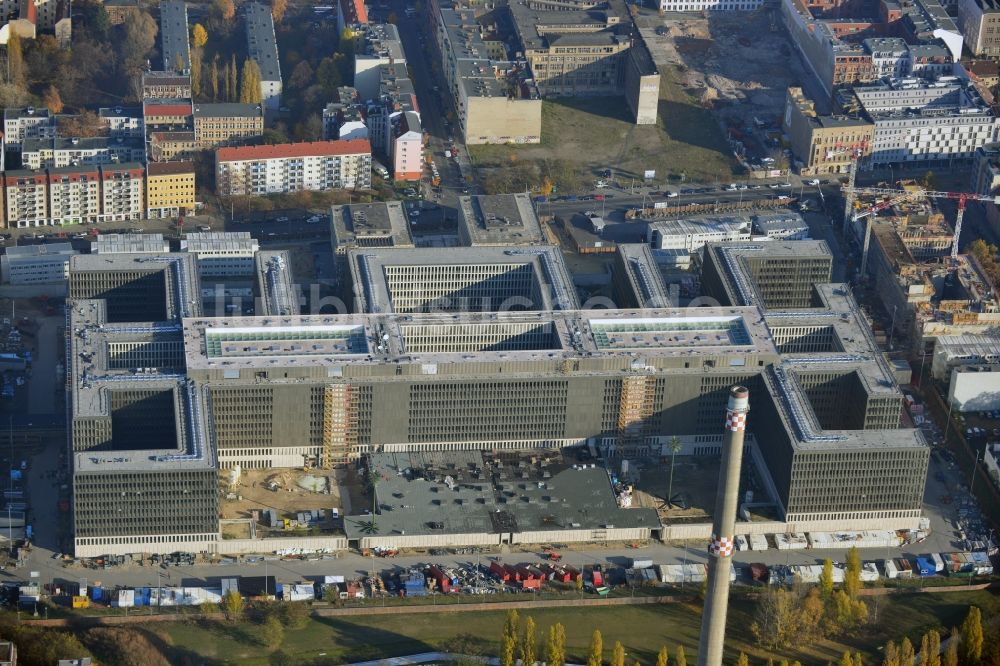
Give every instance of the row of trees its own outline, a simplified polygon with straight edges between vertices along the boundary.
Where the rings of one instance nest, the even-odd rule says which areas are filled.
[[[261,99],[260,85],[262,76],[258,64],[252,58],[246,58],[241,69],[238,65],[235,53],[231,54],[229,61],[223,64],[218,54],[214,56],[207,70],[203,66],[206,46],[209,40],[209,33],[202,24],[194,24],[191,29],[191,76],[192,94],[195,99],[203,98],[216,102],[236,102],[252,104],[260,103]],[[174,63],[175,69],[183,69],[183,62]]]
[[[843,586],[835,591],[833,579],[833,562],[829,559],[825,560],[818,585],[794,585],[791,590],[778,587],[765,590],[758,602],[756,614],[751,630],[760,646],[769,649],[783,649],[799,642],[852,634],[868,622],[869,616],[868,605],[858,595],[862,588],[861,575],[862,563],[857,548],[848,550]]]
[[[921,638],[919,655],[915,655],[913,645],[906,636],[898,645],[891,640],[884,646],[882,666],[907,666],[914,663],[916,657],[918,666],[980,666],[984,661],[984,635],[981,610],[973,605],[966,616],[960,629],[953,628],[943,652],[941,634],[936,630],[927,631]]]

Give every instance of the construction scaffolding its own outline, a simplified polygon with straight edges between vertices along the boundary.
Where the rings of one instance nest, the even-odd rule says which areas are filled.
[[[618,425],[618,446],[620,450],[624,448],[639,445],[643,442],[647,430],[646,426],[654,411],[656,377],[645,373],[623,377],[621,392]]]
[[[346,465],[352,452],[357,450],[357,415],[353,404],[351,384],[331,384],[324,388],[323,443],[319,466],[325,469]]]

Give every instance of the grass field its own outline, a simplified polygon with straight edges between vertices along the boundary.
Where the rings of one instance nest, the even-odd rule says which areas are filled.
[[[700,106],[674,81],[674,69],[663,72],[660,91],[659,120],[656,125],[636,126],[631,119],[631,114],[624,97],[561,98],[544,100],[542,108],[542,143],[535,145],[504,145],[470,146],[469,150],[476,167],[506,167],[528,163],[570,165],[580,179],[577,185],[587,186],[602,169],[611,168],[619,179],[641,178],[645,170],[656,170],[656,182],[665,182],[668,177],[684,174],[690,181],[727,182],[735,165],[720,129],[711,111]],[[541,171],[559,179],[549,166],[542,166]],[[514,182],[511,187],[523,190],[523,185]]]
[[[436,650],[455,651],[472,654],[496,654],[504,615],[503,611],[454,614],[391,615],[326,618],[312,618],[304,628],[287,631],[279,649],[294,662],[311,660],[323,654],[334,662],[356,661]],[[584,662],[592,630],[601,628],[607,657],[617,639],[623,643],[629,656],[627,663],[655,664],[656,652],[664,643],[673,651],[677,644],[683,644],[690,664],[696,651],[701,606],[678,604],[595,608],[522,610],[536,619],[540,636],[546,635],[549,625],[560,621],[566,626],[569,661]],[[881,598],[878,613],[879,624],[868,633],[843,643],[826,641],[783,656],[802,661],[805,666],[836,660],[846,648],[863,652],[866,664],[878,663],[878,648],[888,639],[899,639],[905,634],[919,642],[919,636],[929,628],[948,628],[959,624],[970,604],[979,605],[987,618],[1000,614],[1000,598],[988,592],[972,592],[901,596]],[[253,646],[244,632],[253,630],[253,625],[233,628],[211,623],[164,623],[155,628],[171,663],[240,664],[269,664],[269,651]],[[733,663],[741,650],[762,659],[766,655],[754,649],[749,629],[752,605],[744,600],[735,600],[730,608],[727,663]]]

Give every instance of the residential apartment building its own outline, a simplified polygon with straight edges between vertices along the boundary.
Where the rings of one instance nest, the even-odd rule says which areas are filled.
[[[402,67],[405,73],[406,57],[397,26],[390,23],[376,23],[368,25],[357,49],[354,62],[354,86],[362,102],[374,101],[378,98],[382,78],[380,67],[387,65],[394,65]]]
[[[139,163],[124,163],[115,165],[101,165],[101,222],[117,222],[143,219],[146,211],[144,204],[145,200],[145,182],[143,165]]]
[[[144,124],[148,131],[155,129],[163,129],[175,131],[192,129],[193,120],[193,106],[190,99],[151,98],[143,101],[143,112]]]
[[[977,57],[995,57],[1000,56],[1000,4],[995,0],[958,0],[958,22],[963,34],[965,46]]]
[[[145,135],[145,129],[143,119],[143,110],[141,106],[134,107],[100,107],[98,114],[101,120],[107,128],[111,138],[136,138],[143,139]]]
[[[159,25],[159,31],[163,71],[171,71],[181,74],[190,74],[191,64],[187,7],[184,0],[162,0],[159,5],[160,18]]]
[[[432,0],[432,18],[434,22],[434,35],[443,58],[442,67],[448,90],[455,101],[458,125],[466,144],[517,143],[538,143],[541,139],[541,97],[526,68],[510,62],[492,61],[481,36],[481,30],[472,9],[458,9],[443,5],[448,0]]]
[[[0,279],[4,284],[15,285],[64,284],[68,277],[68,265],[71,256],[78,254],[70,242],[8,247],[0,258]]]
[[[255,60],[261,71],[261,99],[266,112],[275,113],[279,110],[282,85],[279,59],[272,15],[269,7],[257,2],[250,2],[245,9],[245,15],[248,53],[251,58]]]
[[[216,183],[218,196],[257,195],[313,190],[342,189],[367,189],[371,187],[371,147],[368,141],[362,140],[328,141],[226,148],[216,150]]]
[[[902,162],[931,164],[945,160],[971,160],[978,147],[996,141],[1000,121],[972,83],[952,77],[941,77],[934,81],[911,79],[896,80],[855,88],[849,96],[851,106],[856,102],[874,124],[870,161],[874,165],[889,164]]]
[[[879,79],[887,77],[901,78],[912,73],[912,61],[909,47],[902,38],[894,37],[877,37],[865,39],[862,44],[864,49],[871,57],[874,78]]]
[[[149,71],[142,74],[142,99],[188,99],[192,98],[191,79],[190,74],[184,74],[173,71]]]
[[[8,152],[20,152],[22,143],[26,139],[54,138],[56,134],[56,124],[55,117],[45,108],[37,109],[33,107],[25,108],[9,108],[4,110],[4,150]]]
[[[813,101],[805,97],[801,88],[789,88],[786,94],[786,103],[782,129],[790,141],[790,146],[799,171],[804,176],[847,173],[855,160],[864,160],[870,155],[874,138],[874,124],[861,114],[821,115],[816,113]]]
[[[196,189],[194,163],[183,161],[181,162],[149,162],[146,167],[146,217],[150,219],[175,218],[192,213],[195,209]]]
[[[39,226],[48,224],[48,179],[46,173],[26,170],[8,170],[3,173],[4,191],[4,227],[9,228],[19,228]]]
[[[95,166],[89,168],[73,166],[52,168],[48,169],[48,192],[49,200],[48,223],[54,225],[93,224],[101,220],[101,181],[99,168]]]
[[[118,162],[142,162],[145,158],[145,146],[141,138],[127,138],[119,136],[114,138],[103,137],[77,138],[27,139],[22,143],[22,167],[28,169],[38,169],[50,167],[62,167],[92,164],[108,164]]]
[[[198,154],[200,150],[193,131],[165,131],[149,133],[149,160],[155,162],[162,162],[180,159],[191,159]]]
[[[346,29],[358,30],[364,28],[368,23],[367,9],[363,0],[338,0],[335,4],[337,15],[337,22],[338,34],[343,32]]]
[[[375,153],[386,159],[390,167],[393,180],[410,181],[420,179],[423,168],[423,132],[416,95],[412,82],[408,77],[406,67],[399,64],[386,64],[378,67],[379,85],[377,97],[368,103],[365,115],[368,137]]]
[[[264,128],[264,117],[262,105],[252,104],[226,103],[204,103],[195,105],[193,109],[194,132],[198,146],[203,149],[207,149],[230,145],[240,145],[252,139],[262,136]]]
[[[202,278],[250,278],[255,272],[255,256],[259,250],[258,241],[251,236],[249,232],[192,232],[185,235],[180,247],[181,252],[193,253],[197,258],[199,274]]]
[[[324,108],[322,116],[323,124],[323,140],[350,139],[370,139],[363,107],[359,93],[354,87],[342,86],[337,89],[334,101],[330,103]]]

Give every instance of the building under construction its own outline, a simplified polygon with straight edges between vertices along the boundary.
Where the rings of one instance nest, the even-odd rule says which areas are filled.
[[[498,270],[464,271],[456,288],[453,253],[395,249],[367,252],[352,276],[371,313],[333,316],[294,314],[261,270],[262,306],[257,317],[209,318],[171,304],[141,311],[148,323],[104,314],[120,311],[115,288],[81,289],[98,268],[113,273],[100,279],[117,285],[116,271],[132,276],[143,263],[164,272],[175,256],[115,255],[111,266],[93,265],[105,257],[79,257],[71,266],[72,307],[69,321],[75,485],[92,472],[89,448],[128,449],[128,465],[115,473],[142,467],[164,510],[193,491],[190,484],[154,479],[177,464],[204,469],[347,465],[372,454],[547,451],[583,445],[600,457],[661,456],[672,435],[703,443],[693,454],[718,453],[719,422],[732,385],[747,386],[755,398],[746,438],[759,442],[757,456],[786,531],[917,527],[930,452],[919,431],[901,428],[902,397],[852,297],[841,285],[811,284],[808,302],[775,301],[750,262],[720,263],[719,279],[735,297],[719,307],[578,310],[570,282],[562,293],[552,286],[562,263],[546,266],[546,248],[508,248],[476,260]],[[489,299],[510,297],[511,282],[496,276],[523,272],[531,277],[518,287],[547,284],[535,295],[537,306],[516,311],[423,312],[418,298],[404,306],[389,276],[392,266],[418,267],[432,276],[442,271],[451,287]],[[83,540],[82,520],[114,498],[95,488],[101,501],[77,498],[77,554],[169,550],[213,550],[200,526],[156,527],[156,506],[145,523],[109,523],[100,545]],[[156,451],[147,451],[115,422],[115,392],[147,390],[168,392],[151,399],[176,425],[158,436]],[[135,275],[155,293],[173,294],[174,305],[191,299],[162,285],[196,284],[197,271],[188,265],[184,281]],[[829,257],[814,243],[798,255],[817,262],[819,276],[829,275]],[[214,521],[216,506],[193,504],[188,520]],[[169,432],[174,452],[163,453]],[[120,292],[132,304],[132,288]]]

